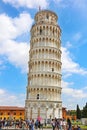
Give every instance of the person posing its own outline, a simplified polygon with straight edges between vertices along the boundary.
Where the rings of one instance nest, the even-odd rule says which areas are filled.
[[[31,125],[31,130],[34,130],[34,120],[32,118]]]
[[[55,130],[55,125],[56,127],[55,123],[55,119],[52,119],[52,122],[51,122],[53,130]]]
[[[68,126],[67,130],[72,130],[72,125],[70,119],[68,117],[67,122],[67,128]]]

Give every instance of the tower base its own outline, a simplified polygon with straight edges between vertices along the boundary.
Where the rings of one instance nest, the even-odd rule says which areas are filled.
[[[58,118],[62,118],[62,102],[60,101],[61,102],[57,101],[59,102],[55,101],[56,102],[52,101],[43,101],[37,100],[39,101],[34,101],[26,100],[26,106],[25,110],[26,108],[25,112],[26,110],[25,117],[29,119],[31,118],[34,119],[38,119],[36,118],[41,117],[43,120],[48,119]]]

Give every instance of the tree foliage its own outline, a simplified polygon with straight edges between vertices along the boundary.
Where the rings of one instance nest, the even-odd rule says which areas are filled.
[[[82,112],[82,116],[83,118],[87,118],[87,102],[86,104],[83,108]]]
[[[81,111],[78,104],[77,103],[77,108],[76,113],[77,119],[81,119]]]
[[[71,110],[70,113],[71,116],[76,115],[76,110]]]

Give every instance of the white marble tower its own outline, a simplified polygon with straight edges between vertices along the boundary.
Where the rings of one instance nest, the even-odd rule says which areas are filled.
[[[61,118],[62,116],[62,110],[61,91],[61,64],[62,66],[61,59],[61,42],[60,38],[61,34],[61,30],[58,24],[57,23],[58,18],[56,14],[54,12],[47,10],[40,10],[35,16],[35,22],[31,29],[30,52],[29,50],[29,60],[28,67],[29,65],[28,81],[26,97],[25,108],[25,114],[26,118],[31,118],[35,119],[39,116],[43,118],[43,119],[56,118],[54,117]]]

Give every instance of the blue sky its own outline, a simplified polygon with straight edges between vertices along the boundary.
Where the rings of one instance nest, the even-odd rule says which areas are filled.
[[[26,93],[27,79],[29,52],[30,46],[29,48],[30,40],[30,29],[34,21],[34,17],[38,10],[38,9],[40,5],[41,9],[46,9],[54,11],[58,16],[58,24],[60,25],[62,32],[61,36],[62,46],[62,95],[63,107],[65,107],[68,109],[76,109],[76,105],[78,104],[81,109],[85,104],[87,101],[87,60],[86,62],[87,56],[86,58],[87,52],[87,14],[86,16],[87,8],[87,0],[66,0],[68,1],[62,0],[9,0],[0,0],[0,106],[4,105],[19,106],[24,106],[25,104]]]

